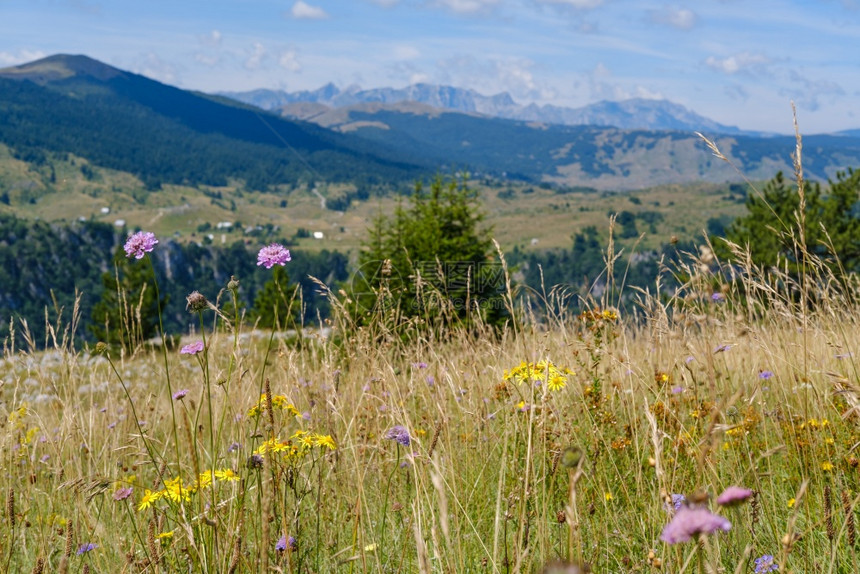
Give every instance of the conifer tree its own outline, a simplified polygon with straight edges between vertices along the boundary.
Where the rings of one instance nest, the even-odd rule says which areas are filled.
[[[419,183],[407,204],[399,203],[392,216],[375,218],[359,258],[359,269],[353,280],[351,298],[355,303],[356,318],[364,324],[380,316],[395,317],[399,319],[420,318],[430,325],[458,323],[471,324],[477,312],[485,323],[500,325],[508,318],[503,299],[504,279],[500,266],[493,261],[493,247],[489,228],[483,226],[484,214],[479,210],[477,194],[463,180],[446,182],[437,177],[427,189]]]
[[[92,316],[93,322],[88,328],[99,341],[114,345],[121,345],[126,351],[131,352],[145,341],[157,335],[159,322],[159,306],[153,265],[148,261],[127,258],[121,244],[116,247],[113,259],[114,269],[102,274],[103,293],[101,298],[93,307]],[[160,302],[161,309],[167,304],[168,297],[164,296]]]

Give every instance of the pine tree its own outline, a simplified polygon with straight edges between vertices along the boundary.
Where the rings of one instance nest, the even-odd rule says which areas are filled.
[[[272,276],[256,294],[250,318],[260,328],[290,328],[296,326],[299,313],[299,307],[300,303],[297,299],[297,288],[289,286],[289,277],[285,268],[281,266],[275,266],[272,270]]]
[[[484,215],[479,210],[477,193],[469,189],[463,180],[446,182],[437,177],[426,190],[419,182],[407,205],[399,204],[390,218],[381,216],[375,219],[359,257],[359,269],[353,280],[351,298],[355,303],[355,317],[361,324],[380,318],[403,320],[418,317],[430,325],[471,324],[477,312],[484,323],[501,325],[508,316],[503,299],[504,279],[501,267],[493,262],[493,247],[489,229],[483,226]]]
[[[835,271],[842,269],[849,272],[860,271],[860,194],[860,173],[850,169],[846,172],[837,172],[835,180],[830,181],[826,195],[816,181],[805,184],[805,210],[803,217],[799,217],[800,197],[795,185],[787,183],[781,173],[765,185],[761,195],[751,193],[746,203],[748,213],[731,224],[726,231],[727,239],[749,249],[753,262],[765,267],[771,267],[784,260],[792,274],[798,274],[801,264],[799,227],[802,221],[806,250],[827,264]],[[730,254],[723,249],[720,254],[730,258]]]
[[[94,305],[92,313],[93,323],[88,327],[92,334],[100,341],[115,345],[121,345],[126,351],[131,352],[158,333],[159,318],[159,304],[153,267],[149,261],[128,259],[124,251],[122,245],[118,245],[113,258],[114,270],[106,272],[102,275],[103,292],[100,300]],[[168,297],[164,296],[160,302],[161,309],[167,304]]]

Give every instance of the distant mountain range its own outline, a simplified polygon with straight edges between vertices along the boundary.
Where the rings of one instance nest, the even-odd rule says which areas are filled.
[[[563,125],[559,122],[498,118],[486,112],[519,109],[507,94],[488,97],[467,90],[421,85],[404,90],[340,90],[330,85],[314,92],[289,95],[266,91],[246,100],[268,107],[270,111],[231,99],[182,90],[102,63],[85,56],[58,55],[0,71],[0,140],[15,157],[41,169],[57,154],[72,154],[93,164],[134,175],[152,192],[166,184],[232,186],[240,190],[276,190],[324,182],[344,183],[359,200],[377,191],[408,188],[418,178],[464,170],[481,177],[620,190],[679,183],[739,181],[742,174],[753,179],[769,179],[778,171],[792,172],[793,137],[724,133],[728,129],[668,102],[645,100],[598,104],[578,111],[585,124]],[[860,136],[850,129],[842,134],[804,137],[804,169],[808,177],[823,180],[848,167],[860,166]],[[713,134],[719,147],[735,166],[717,159],[692,130]],[[408,96],[430,102],[394,101]],[[611,127],[600,123],[619,123],[628,127]],[[0,195],[7,184],[0,177]],[[630,128],[645,123],[651,128]]]
[[[470,89],[420,83],[400,89],[390,88],[366,89],[352,87],[342,90],[330,83],[316,90],[292,92],[262,89],[243,92],[223,92],[221,95],[268,110],[278,110],[289,104],[302,103],[321,104],[331,108],[349,107],[364,103],[393,104],[407,102],[415,102],[441,109],[514,120],[573,126],[586,125],[627,129],[697,131],[710,134],[749,135],[767,135],[759,132],[747,132],[733,126],[724,125],[697,114],[681,105],[665,100],[635,98],[622,101],[603,101],[578,108],[571,108],[549,105],[518,105],[508,93],[486,96]]]
[[[586,186],[607,190],[626,190],[666,184],[681,184],[699,181],[720,182],[742,180],[741,174],[752,179],[770,179],[778,171],[793,172],[792,156],[796,143],[793,136],[720,135],[713,139],[732,164],[717,159],[694,132],[683,130],[635,130],[587,125],[573,126],[508,120],[449,111],[414,102],[396,103],[367,103],[334,109],[318,103],[296,103],[282,106],[279,111],[285,117],[313,122],[324,127],[384,144],[395,149],[420,150],[422,156],[444,165],[469,167],[511,179],[552,182],[559,185]],[[804,136],[804,169],[808,178],[825,180],[838,170],[860,164],[860,138],[849,131],[835,135]]]

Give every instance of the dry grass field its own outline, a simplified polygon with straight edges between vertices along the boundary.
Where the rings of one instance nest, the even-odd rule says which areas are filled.
[[[582,572],[857,572],[856,508],[860,497],[860,417],[857,390],[858,292],[855,284],[836,280],[823,265],[809,260],[809,272],[796,280],[772,270],[725,266],[705,247],[674,271],[689,279],[676,292],[638,292],[621,305],[617,299],[586,302],[590,310],[572,316],[562,293],[549,294],[544,316],[524,314],[500,333],[488,329],[412,330],[407,338],[386,319],[359,329],[342,311],[343,297],[333,293],[335,316],[297,340],[255,330],[197,300],[201,330],[184,338],[182,350],[145,346],[130,354],[78,346],[72,325],[55,326],[48,350],[39,351],[19,324],[4,345],[0,371],[3,520],[0,530],[0,569],[10,572]]]

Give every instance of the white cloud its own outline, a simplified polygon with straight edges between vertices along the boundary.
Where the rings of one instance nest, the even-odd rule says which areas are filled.
[[[45,53],[39,50],[34,50],[22,49],[15,52],[8,52],[4,51],[0,52],[0,66],[4,67],[17,65],[26,63],[46,57]]]
[[[602,100],[619,101],[634,98],[653,99],[658,100],[666,98],[664,94],[642,85],[625,86],[622,82],[615,79],[611,71],[600,61],[589,74],[587,79],[592,100]]]
[[[791,70],[789,76],[790,86],[779,90],[780,95],[789,97],[797,103],[799,107],[811,111],[816,111],[820,109],[822,100],[833,101],[836,97],[845,95],[845,90],[836,82],[826,79],[811,79],[795,70]]]
[[[434,4],[448,9],[456,13],[463,14],[472,14],[489,10],[499,3],[499,0],[435,0]]]
[[[208,34],[204,35],[200,37],[200,42],[205,45],[212,46],[216,47],[221,45],[223,37],[222,33],[218,29],[214,29]]]
[[[132,71],[139,74],[167,84],[178,85],[182,84],[178,80],[178,72],[176,67],[172,64],[162,59],[157,55],[153,53],[147,53],[140,63],[132,67]]]
[[[541,4],[548,4],[573,7],[579,9],[590,9],[595,8],[603,3],[603,0],[535,0]]]
[[[715,70],[729,75],[763,69],[765,65],[771,63],[771,59],[763,54],[747,52],[742,52],[723,58],[719,58],[712,56],[708,57],[705,62],[707,66]]]
[[[648,11],[649,18],[652,22],[669,26],[683,30],[688,30],[693,28],[696,24],[698,19],[696,14],[691,10],[684,8],[666,6],[662,8]]]
[[[509,92],[515,99],[530,100],[538,100],[548,97],[550,91],[536,80],[532,71],[536,63],[528,58],[490,58],[479,60],[471,55],[459,55],[439,62],[434,80],[439,83],[474,89],[483,94],[494,94],[500,92]]]
[[[413,60],[419,58],[421,54],[420,50],[419,50],[413,46],[407,45],[399,45],[394,47],[393,51],[393,55],[396,60]]]
[[[207,66],[212,67],[219,63],[221,59],[219,55],[215,54],[196,53],[194,57],[195,61]]]
[[[325,19],[329,17],[325,10],[319,7],[310,5],[301,0],[299,0],[292,6],[291,13],[292,17],[298,19]]]
[[[297,72],[301,71],[302,67],[298,60],[298,56],[296,50],[286,50],[281,53],[278,60],[279,66],[292,72]]]
[[[259,42],[255,42],[253,46],[253,51],[246,60],[244,64],[245,69],[255,70],[260,68],[263,60],[267,54],[265,47]]]
[[[214,66],[221,61],[221,57],[220,50],[223,38],[222,34],[218,29],[213,29],[210,33],[199,37],[198,40],[201,47],[201,51],[196,52],[194,56],[195,61],[210,67]]]

